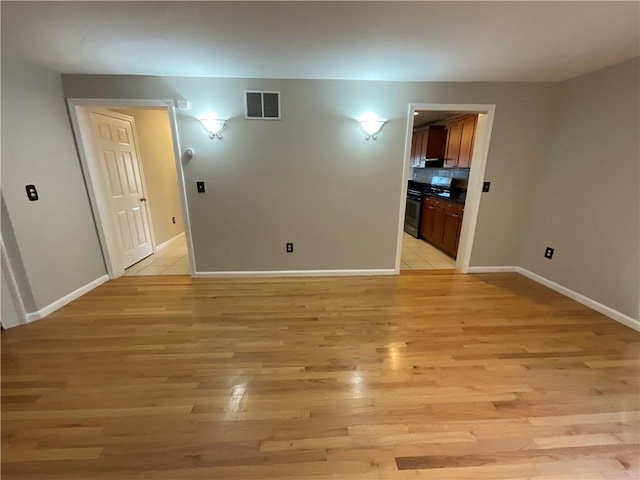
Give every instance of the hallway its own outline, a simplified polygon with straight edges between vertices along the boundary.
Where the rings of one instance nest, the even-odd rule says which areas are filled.
[[[189,275],[189,261],[185,235],[182,234],[177,237],[166,247],[135,264],[125,270],[125,276],[175,275]]]

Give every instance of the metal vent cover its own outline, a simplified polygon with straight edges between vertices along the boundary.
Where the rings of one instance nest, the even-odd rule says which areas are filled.
[[[280,92],[266,91],[246,91],[245,94],[246,118],[255,119],[259,119],[280,120]]]

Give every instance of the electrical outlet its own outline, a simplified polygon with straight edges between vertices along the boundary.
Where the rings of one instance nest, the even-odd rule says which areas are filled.
[[[176,224],[176,220],[175,217],[176,216],[172,217],[172,223],[175,224]]]
[[[554,248],[548,247],[546,247],[544,255],[544,257],[548,259],[552,259],[554,252]]]
[[[289,253],[293,253],[293,243],[286,243],[286,252]]]
[[[37,201],[39,198],[37,190],[35,186],[35,185],[30,184],[25,186],[27,196],[30,201]]]

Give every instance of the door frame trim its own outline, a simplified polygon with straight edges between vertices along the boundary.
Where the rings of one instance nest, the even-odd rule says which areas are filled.
[[[173,150],[183,216],[184,229],[187,241],[190,276],[195,272],[195,264],[189,214],[184,181],[184,174],[182,166],[175,108],[173,100],[110,99],[78,98],[67,98],[67,104],[73,132],[83,174],[106,268],[109,279],[118,278],[124,274],[124,268],[114,259],[114,255],[110,254],[109,245],[106,239],[109,233],[109,223],[103,221],[100,215],[98,207],[97,193],[93,183],[96,179],[92,176],[88,158],[94,156],[93,152],[85,148],[85,139],[82,134],[80,115],[80,109],[88,107],[104,108],[159,107],[166,109],[168,114],[173,146]],[[153,251],[156,252],[155,237],[151,231]],[[150,227],[152,227],[149,209],[148,208]]]
[[[456,261],[456,269],[463,273],[469,273],[471,255],[476,229],[485,172],[496,107],[496,104],[451,104],[419,103],[410,103],[408,107],[407,126],[404,161],[401,190],[401,203],[396,250],[396,257],[395,270],[398,275],[400,272],[407,190],[409,177],[412,136],[413,131],[414,111],[423,110],[457,112],[474,112],[479,114],[477,123],[465,204],[465,212],[463,219]]]
[[[4,278],[0,279],[0,281],[6,280],[8,289],[18,317],[19,325],[15,326],[23,325],[27,323],[27,313],[18,287],[18,283],[2,237],[0,235],[0,263]],[[3,328],[11,328],[9,327],[3,323]],[[2,322],[1,313],[0,314],[0,324]]]

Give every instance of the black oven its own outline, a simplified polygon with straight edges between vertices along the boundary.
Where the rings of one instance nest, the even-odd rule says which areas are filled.
[[[416,238],[420,237],[419,236],[420,223],[422,206],[422,191],[417,189],[409,188],[407,191],[406,207],[405,214],[404,231]]]

